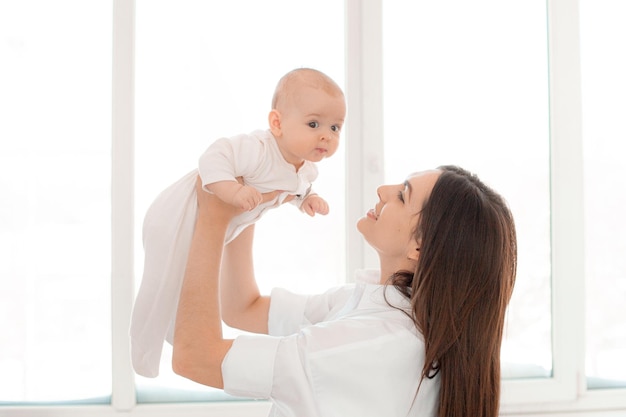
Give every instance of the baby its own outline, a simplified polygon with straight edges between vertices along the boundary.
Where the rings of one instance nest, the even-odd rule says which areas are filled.
[[[302,67],[283,75],[276,87],[268,119],[269,129],[216,140],[200,158],[198,167],[162,192],[151,205],[146,214],[143,227],[143,240],[145,256],[144,273],[133,310],[130,329],[132,364],[139,376],[154,377],[158,376],[159,364],[164,340],[172,341],[176,310],[197,213],[195,185],[199,174],[204,190],[245,211],[233,219],[227,231],[225,245],[236,238],[245,228],[258,220],[266,210],[279,206],[287,199],[311,216],[328,213],[328,203],[312,191],[312,182],[317,178],[318,172],[315,163],[333,155],[338,147],[339,138],[346,111],[345,97],[338,85],[321,71]],[[272,200],[262,203],[261,194],[278,190],[282,192]]]

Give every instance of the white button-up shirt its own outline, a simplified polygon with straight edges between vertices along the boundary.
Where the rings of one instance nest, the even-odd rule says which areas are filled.
[[[270,398],[274,404],[270,416],[279,417],[321,417],[338,416],[379,417],[436,416],[440,378],[419,380],[424,361],[424,343],[412,320],[401,309],[408,311],[410,306],[407,299],[392,286],[373,284],[361,280],[355,285],[344,286],[316,296],[302,296],[278,289],[272,291],[269,320],[269,335],[242,335],[235,340],[222,365],[225,391],[231,395],[255,398]],[[380,275],[374,274],[373,281],[378,281]]]

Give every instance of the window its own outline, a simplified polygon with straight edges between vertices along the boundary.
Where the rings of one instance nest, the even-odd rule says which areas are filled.
[[[626,248],[626,221],[622,213],[625,201],[626,175],[623,169],[624,140],[626,133],[622,115],[626,113],[626,85],[623,76],[626,70],[626,55],[623,51],[623,41],[626,37],[623,21],[626,17],[626,3],[619,1],[604,0],[600,1],[581,1],[581,55],[583,110],[583,130],[585,205],[585,264],[586,286],[586,372],[588,388],[626,387],[626,364],[623,359],[626,355],[626,306],[623,301],[626,297],[626,262],[623,255]]]
[[[136,2],[136,54],[135,243],[136,288],[138,288],[143,268],[141,229],[144,213],[158,193],[196,167],[199,156],[215,139],[268,128],[267,119],[275,86],[282,75],[297,67],[313,67],[324,71],[340,85],[344,85],[344,12],[342,3],[332,0],[319,2],[302,13],[302,4],[288,0],[273,0],[270,5],[254,0],[212,2],[188,0],[175,2],[146,0]],[[345,268],[343,161],[346,133],[342,133],[341,148],[333,157],[318,164],[320,175],[314,186],[317,192],[330,202],[330,215],[311,218],[290,205],[269,212],[255,228],[255,268],[260,290],[267,293],[276,285],[304,293],[321,292],[343,281]],[[180,378],[171,371],[171,349],[166,345],[158,379],[137,377],[139,402],[156,402],[203,398],[224,398],[218,392]],[[321,258],[325,262],[311,262]],[[163,30],[166,21],[168,30]]]
[[[550,376],[552,372],[550,264],[550,153],[548,109],[547,32],[545,3],[541,1],[502,2],[497,0],[463,1],[448,0],[436,2],[383,2],[384,76],[384,135],[385,175],[388,181],[401,182],[409,172],[450,164],[459,165],[477,174],[507,198],[515,217],[518,239],[518,277],[507,320],[507,333],[502,352],[503,376],[509,378]]]
[[[110,139],[111,19],[110,4],[65,0],[53,2],[29,0],[0,3],[0,154],[0,252],[0,388],[0,403],[51,402],[73,400],[109,401],[111,380],[111,350],[109,277],[110,273]]]
[[[257,226],[257,242],[271,242],[255,246],[257,273],[263,292],[278,284],[302,292],[322,290],[347,278],[344,271],[376,265],[352,225],[372,206],[376,187],[384,181],[400,182],[410,171],[453,162],[474,171],[506,196],[516,216],[519,239],[519,272],[504,347],[503,415],[572,414],[592,410],[594,415],[614,415],[626,409],[625,316],[623,192],[626,180],[620,167],[624,132],[624,5],[618,0],[494,1],[325,0],[310,7],[292,0],[234,0],[229,2],[118,0],[110,2],[11,0],[0,2],[0,250],[0,412],[16,416],[84,414],[108,416],[149,414],[266,416],[266,402],[237,400],[172,375],[166,362],[158,379],[136,378],[129,366],[127,329],[131,302],[142,271],[141,224],[146,208],[159,191],[195,167],[199,155],[215,138],[262,128],[274,86],[281,74],[297,66],[313,66],[328,72],[347,92],[349,114],[341,151],[321,165],[316,187],[332,204],[330,216],[310,219],[287,206],[270,213]],[[337,231],[330,240],[323,236],[301,256],[292,249],[301,236],[319,236],[319,229]],[[311,266],[311,256],[324,260]]]

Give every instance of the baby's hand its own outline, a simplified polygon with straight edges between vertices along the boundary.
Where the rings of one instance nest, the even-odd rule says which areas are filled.
[[[236,192],[233,196],[231,204],[236,207],[249,211],[253,210],[256,207],[262,202],[262,196],[260,192],[254,188],[246,185],[242,185]]]
[[[314,216],[316,213],[324,215],[327,215],[329,211],[329,207],[327,202],[322,198],[316,194],[312,194],[305,199],[302,204],[302,209],[310,216]]]

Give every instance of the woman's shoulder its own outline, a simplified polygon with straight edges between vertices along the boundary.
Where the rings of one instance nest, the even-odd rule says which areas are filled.
[[[377,345],[382,349],[393,351],[407,349],[417,354],[423,353],[423,338],[406,309],[405,301],[398,297],[395,288],[381,285],[363,284],[357,283],[352,289],[346,288],[339,289],[335,294],[343,300],[336,305],[342,306],[324,320],[316,324],[302,329],[301,334],[304,343],[311,352],[321,350],[338,348],[342,351],[359,350],[365,345],[372,346]]]
[[[359,406],[359,415],[372,416],[401,416],[412,415],[412,402],[418,386],[424,359],[424,343],[418,335],[394,319],[384,318],[372,312],[363,311],[361,315],[349,316],[330,322],[325,322],[305,328],[297,335],[292,336],[278,350],[276,373],[284,373],[284,378],[291,378],[296,367],[284,358],[296,358],[300,368],[306,370],[305,377],[319,404],[331,410],[356,411]],[[423,390],[424,396],[430,387]],[[298,354],[286,353],[293,350]],[[387,398],[382,403],[379,398]]]

